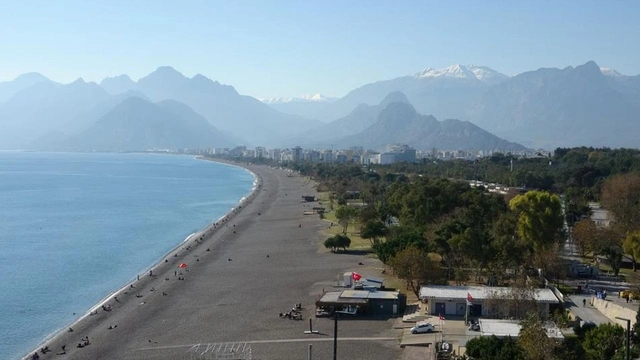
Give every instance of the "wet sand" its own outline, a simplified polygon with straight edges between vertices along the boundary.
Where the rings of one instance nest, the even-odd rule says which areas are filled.
[[[206,232],[197,234],[153,268],[153,274],[146,273],[133,283],[134,288],[125,288],[106,302],[113,310],[105,311],[98,306],[96,315],[87,316],[72,326],[74,332],[62,332],[47,343],[52,352],[39,355],[43,359],[200,359],[188,350],[197,344],[236,342],[250,342],[254,359],[306,359],[308,344],[313,344],[313,359],[332,359],[333,320],[313,318],[314,303],[323,290],[334,286],[338,275],[349,269],[357,269],[359,261],[372,266],[378,261],[360,255],[332,254],[319,250],[327,224],[316,215],[302,215],[317,203],[301,203],[301,195],[316,195],[308,182],[297,176],[289,177],[285,171],[264,166],[248,166],[261,180],[259,189],[229,220]],[[340,322],[339,359],[391,359],[399,357],[396,335],[389,320],[354,320]],[[281,319],[278,314],[289,310],[296,303],[302,303],[304,321]],[[304,335],[310,316],[320,335]],[[92,344],[82,348],[76,347],[86,335]],[[58,355],[62,345],[66,345],[66,354]],[[187,263],[187,269],[179,269],[180,263]]]

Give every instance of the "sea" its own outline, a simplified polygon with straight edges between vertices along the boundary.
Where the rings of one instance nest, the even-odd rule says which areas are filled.
[[[197,159],[193,156],[160,154],[45,153],[33,152],[0,152],[0,359],[19,359],[46,339],[87,313],[91,307],[146,271],[191,234],[203,228],[226,213],[251,191],[255,180],[253,174],[243,168]]]

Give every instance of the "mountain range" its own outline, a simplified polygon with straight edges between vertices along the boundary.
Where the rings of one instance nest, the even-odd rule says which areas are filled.
[[[249,96],[239,94],[232,86],[221,84],[200,74],[189,78],[170,67],[162,67],[136,81],[125,75],[107,78],[98,84],[80,79],[68,84],[57,83],[38,73],[24,74],[12,81],[0,82],[0,149],[72,149],[116,151],[150,147],[157,148],[246,145],[276,147],[290,147],[295,145],[322,146],[349,144],[376,147],[390,143],[407,142],[419,148],[520,149],[514,141],[530,147],[552,149],[559,146],[580,146],[638,147],[639,143],[635,136],[640,130],[640,76],[625,76],[612,69],[601,68],[593,61],[583,65],[561,69],[539,69],[509,77],[485,66],[454,65],[441,69],[428,68],[410,75],[363,85],[339,99],[327,98],[319,94],[289,99],[274,99],[263,102]],[[130,140],[118,143],[116,134]],[[212,140],[204,141],[194,129]]]
[[[271,104],[274,108],[294,114],[328,121],[346,116],[354,109],[363,104],[375,107],[389,92],[402,91],[419,113],[446,119],[453,118],[467,120],[499,136],[535,148],[552,149],[556,147],[579,146],[639,147],[640,143],[634,135],[640,131],[640,76],[624,76],[612,69],[601,68],[594,62],[590,61],[583,65],[561,69],[542,68],[512,76],[507,76],[487,67],[455,65],[437,70],[429,68],[414,74],[364,85],[350,92],[340,99],[330,103],[311,104],[297,103],[295,109],[283,104]]]
[[[381,150],[390,144],[405,144],[420,150],[425,150],[433,148],[443,149],[521,151],[527,149],[522,145],[504,140],[490,133],[467,121],[462,121],[454,119],[439,121],[434,117],[419,114],[402,92],[395,92],[390,94],[378,105],[371,106],[362,104],[347,116],[329,123],[318,129],[317,133],[322,134],[321,130],[337,129],[332,138],[325,140],[332,143],[318,143],[317,137],[308,136],[308,146],[326,148],[334,147],[341,148],[348,148],[354,146],[361,146],[367,149]]]
[[[189,78],[170,67],[160,67],[155,71],[136,82],[132,81],[127,75],[104,79],[100,85],[112,94],[121,93],[125,91],[141,91],[153,101],[159,101],[173,99],[188,105],[195,111],[207,119],[220,130],[240,137],[246,140],[249,144],[273,146],[278,144],[281,139],[317,126],[316,122],[294,115],[282,113],[272,108],[252,97],[241,95],[231,86],[221,84],[200,74]]]

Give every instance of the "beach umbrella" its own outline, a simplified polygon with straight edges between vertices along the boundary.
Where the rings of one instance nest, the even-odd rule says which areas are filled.
[[[185,263],[181,263],[179,266],[179,268],[187,268],[187,264]]]

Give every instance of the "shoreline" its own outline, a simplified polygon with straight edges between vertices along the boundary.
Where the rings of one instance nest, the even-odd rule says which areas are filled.
[[[311,204],[301,200],[301,196],[318,194],[307,179],[295,176],[280,168],[261,165],[242,164],[261,178],[261,188],[230,214],[234,219],[218,225],[216,231],[203,239],[194,236],[153,269],[153,275],[146,274],[125,294],[107,302],[113,309],[99,310],[97,314],[74,325],[73,332],[64,332],[47,344],[51,351],[40,356],[40,360],[57,359],[73,360],[96,359],[146,360],[167,360],[192,357],[194,349],[218,345],[246,343],[253,355],[265,360],[306,358],[308,347],[302,342],[289,343],[309,327],[308,320],[312,318],[313,328],[324,334],[332,333],[333,321],[315,317],[315,303],[321,294],[335,286],[336,275],[364,266],[377,265],[377,261],[362,254],[339,255],[317,251],[323,237],[322,232],[328,225],[317,217],[304,214]],[[341,322],[341,341],[350,342],[340,350],[344,358],[397,359],[398,349],[396,344],[387,340],[364,342],[352,339],[396,337],[396,333],[387,321],[364,320]],[[291,304],[301,304],[304,321],[292,321],[277,315],[291,308]],[[315,342],[314,351],[330,354],[330,342]],[[90,340],[90,346],[83,345],[87,336]],[[65,345],[64,356],[57,356]]]
[[[261,176],[247,167],[234,163],[217,160],[198,155],[193,157],[197,160],[210,161],[222,164],[228,166],[237,167],[249,172],[254,178],[250,191],[245,195],[239,199],[237,203],[221,216],[211,222],[201,229],[191,234],[178,244],[159,258],[141,271],[141,273],[121,287],[113,291],[93,305],[77,319],[61,327],[45,337],[37,346],[19,358],[23,360],[29,360],[34,352],[39,352],[40,349],[64,334],[71,328],[90,317],[93,312],[99,310],[108,302],[115,297],[126,292],[134,284],[147,280],[144,274],[167,263],[172,254],[176,254],[191,240],[198,238],[210,237],[222,227],[217,228],[218,223],[229,221],[236,215],[242,211],[242,205],[250,203],[260,191],[262,184],[262,180]],[[183,259],[188,253],[179,257],[179,259]]]

